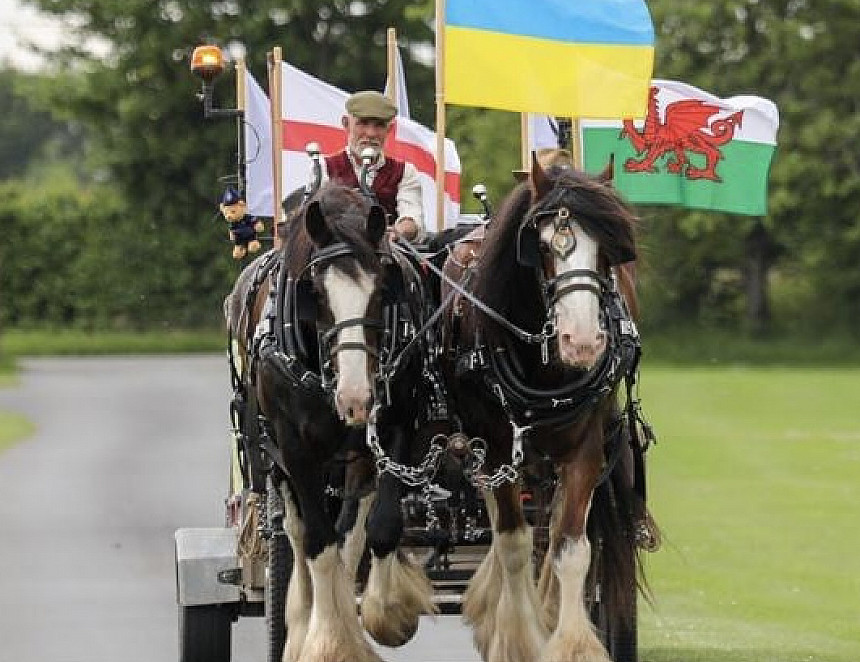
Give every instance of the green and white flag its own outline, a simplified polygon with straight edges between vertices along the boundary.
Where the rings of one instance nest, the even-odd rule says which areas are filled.
[[[776,135],[779,122],[778,110],[773,102],[757,96],[738,96],[722,99],[687,84],[673,81],[653,80],[645,120],[581,120],[584,170],[591,173],[601,172],[614,156],[614,185],[630,202],[646,204],[675,204],[693,208],[763,216],[767,209],[767,184],[770,165],[776,146]]]

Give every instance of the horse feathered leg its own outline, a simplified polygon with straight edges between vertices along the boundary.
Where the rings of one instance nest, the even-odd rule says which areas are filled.
[[[584,534],[578,538],[566,540],[554,563],[559,585],[559,605],[558,624],[540,656],[541,662],[610,662],[605,649],[598,638],[590,621],[584,599],[584,586],[591,558],[590,543]]]
[[[362,620],[366,630],[378,643],[391,647],[401,646],[412,638],[418,629],[420,614],[434,614],[437,610],[432,601],[432,586],[422,567],[398,552],[392,552],[380,558],[373,554],[367,588],[362,601]]]
[[[553,512],[551,518],[548,545],[544,555],[539,575],[537,589],[538,595],[549,630],[553,631],[556,627],[558,621],[559,601],[559,585],[554,566],[554,553],[559,547],[557,528],[554,524],[557,517],[558,501],[553,499]]]
[[[553,528],[552,539],[558,543],[550,551],[557,580],[559,597],[557,624],[539,659],[543,662],[611,662],[590,621],[584,598],[584,589],[591,558],[591,547],[586,534],[586,525],[594,489],[602,466],[603,445],[602,426],[589,427],[583,442],[571,458],[560,465],[560,494],[559,509]]]
[[[421,614],[435,614],[437,610],[432,600],[432,586],[422,567],[397,550],[403,531],[403,517],[401,507],[403,483],[392,474],[384,473],[378,480],[377,500],[368,520],[368,545],[371,550],[371,567],[361,609],[363,626],[376,642],[391,647],[401,646],[411,639],[417,631]],[[407,437],[400,428],[390,428],[392,455],[397,462],[408,460]]]
[[[497,602],[487,606],[494,614],[494,624],[486,654],[486,662],[530,662],[539,659],[538,655],[548,635],[542,616],[533,577],[532,552],[533,541],[531,528],[525,522],[519,497],[519,487],[512,485],[506,485],[499,488],[496,493],[499,513],[498,524],[494,531],[494,551],[498,561],[497,567],[500,571],[499,585],[500,589]]]
[[[498,542],[495,549],[502,572],[501,591],[495,614],[495,629],[487,655],[488,662],[526,662],[539,659],[538,655],[548,636],[548,630],[544,624],[533,578],[532,555],[532,529],[525,526],[512,531],[498,534]]]
[[[312,591],[311,580],[304,550],[304,525],[299,516],[291,495],[282,482],[281,491],[285,506],[284,527],[293,551],[293,567],[287,590],[285,615],[287,626],[287,641],[284,649],[283,662],[301,662],[299,657],[306,637],[312,602]]]
[[[307,634],[299,659],[303,662],[383,662],[364,637],[355,606],[355,591],[336,543],[328,546],[318,555],[308,561],[313,588],[313,604],[308,624]]]
[[[496,539],[495,535],[487,553],[470,580],[464,595],[462,611],[464,622],[472,627],[474,644],[482,658],[486,660],[495,623],[495,606],[498,602],[501,591],[501,570],[495,550]],[[484,497],[491,526],[495,532],[497,518],[497,508],[495,498],[491,491],[484,491]]]
[[[375,491],[375,466],[369,457],[363,457],[354,450],[347,454],[347,464],[344,488],[344,496],[341,512],[336,523],[337,532],[344,537],[342,556],[351,578],[355,581],[358,568],[366,548],[367,535],[366,530],[367,519],[376,496]]]
[[[366,547],[366,521],[376,495],[373,493],[360,497],[359,501],[355,523],[345,534],[344,542],[341,554],[351,580],[355,582],[359,566]]]

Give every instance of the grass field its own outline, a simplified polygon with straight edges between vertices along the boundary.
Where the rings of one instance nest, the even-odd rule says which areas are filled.
[[[648,558],[648,572],[656,603],[640,610],[641,662],[855,662],[860,659],[860,370],[703,368],[673,368],[644,366],[641,387],[643,404],[660,438],[648,457],[650,504],[665,534],[664,548]]]
[[[140,332],[92,332],[74,329],[6,329],[0,336],[0,374],[3,370],[3,362],[10,363],[9,357],[28,356],[83,355],[181,353],[223,351],[227,346],[226,333],[219,329],[195,331],[169,329]]]

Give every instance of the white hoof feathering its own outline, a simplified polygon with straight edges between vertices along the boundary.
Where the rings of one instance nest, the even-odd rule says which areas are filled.
[[[501,592],[495,610],[495,628],[490,640],[486,659],[490,662],[531,662],[540,659],[539,654],[548,636],[534,582],[531,558],[532,544],[532,532],[530,528],[524,528],[509,532],[497,534],[496,552],[502,572]]]
[[[555,630],[543,650],[539,659],[543,662],[611,662],[605,649],[599,640],[590,621],[583,598],[584,585],[590,561],[590,545],[586,536],[575,539],[570,539],[564,544],[555,560],[555,570],[560,588],[558,622]]]
[[[487,659],[490,642],[495,625],[495,613],[501,591],[501,568],[495,550],[495,544],[491,544],[489,550],[470,580],[463,598],[462,612],[464,622],[473,628],[473,638],[475,647],[483,659]]]
[[[299,658],[300,662],[382,662],[363,635],[355,604],[354,584],[350,582],[337,545],[331,545],[309,563],[313,589],[313,602],[306,636]]]
[[[285,615],[287,626],[287,639],[282,658],[283,662],[301,662],[300,655],[305,641],[312,602],[312,592],[311,579],[303,547],[304,526],[298,515],[297,510],[287,490],[282,489],[285,510],[284,519],[284,528],[293,552],[293,565],[287,590]]]
[[[432,600],[432,585],[420,566],[395,552],[380,558],[373,556],[366,590],[361,603],[362,622],[366,630],[378,643],[390,647],[400,646],[411,640],[418,628],[421,614],[435,614],[437,610]]]

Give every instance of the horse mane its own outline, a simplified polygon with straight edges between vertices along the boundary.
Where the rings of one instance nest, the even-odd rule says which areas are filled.
[[[534,301],[541,303],[536,281],[530,271],[519,265],[516,259],[517,233],[521,222],[530,207],[532,199],[531,189],[525,184],[519,184],[503,200],[495,216],[487,226],[470,286],[472,293],[481,301],[507,319],[511,319],[513,301]],[[466,306],[463,322],[466,328],[492,330],[496,324],[487,325],[485,314],[472,306]]]
[[[293,274],[299,274],[311,259],[315,247],[305,227],[304,218],[310,204],[318,201],[332,235],[332,243],[345,243],[351,247],[351,258],[356,261],[344,261],[340,264],[349,276],[353,276],[356,262],[364,268],[372,271],[379,269],[379,259],[376,246],[372,244],[367,234],[366,226],[371,204],[361,193],[351,188],[332,181],[326,181],[310,199],[302,204],[295,190],[285,201],[286,221],[279,227],[279,237],[282,243],[285,263]]]
[[[534,203],[534,190],[525,182],[515,187],[502,203],[495,218],[488,225],[471,286],[471,290],[477,298],[515,324],[528,326],[528,321],[542,319],[543,312],[539,288],[533,270],[520,265],[516,258],[519,229],[530,209],[564,203],[587,233],[598,241],[604,264],[619,264],[626,256],[635,254],[635,230],[638,218],[615,190],[609,185],[578,170],[553,166],[544,171],[552,186],[550,193]],[[464,315],[465,325],[475,328],[487,317],[473,307],[468,307]],[[636,297],[631,288],[624,297]],[[481,324],[483,328],[489,329],[497,325]],[[634,308],[635,301],[627,301]]]

